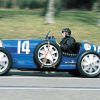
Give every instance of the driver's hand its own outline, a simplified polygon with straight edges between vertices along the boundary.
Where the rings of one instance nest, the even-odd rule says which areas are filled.
[[[58,44],[57,40],[56,43],[60,46],[61,46],[59,42]]]

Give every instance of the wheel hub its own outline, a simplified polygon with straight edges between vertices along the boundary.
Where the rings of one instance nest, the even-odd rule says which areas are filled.
[[[87,54],[89,55],[85,55],[82,60],[81,65],[84,72],[91,75],[98,73],[100,70],[100,60],[98,56],[94,54]]]
[[[50,43],[49,47],[48,44],[43,45],[39,50],[38,53],[38,57],[40,62],[45,65],[52,66],[57,60],[59,55],[58,54],[58,50],[52,45]]]

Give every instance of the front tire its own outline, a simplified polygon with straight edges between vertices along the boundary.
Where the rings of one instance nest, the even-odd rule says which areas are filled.
[[[8,73],[10,69],[12,64],[12,60],[10,55],[4,48],[0,48],[0,76],[4,75]]]
[[[79,59],[78,58],[78,63],[77,64],[78,70],[83,77],[92,78],[97,77],[100,73],[100,55],[96,54],[98,53],[88,51],[88,52],[83,53]]]

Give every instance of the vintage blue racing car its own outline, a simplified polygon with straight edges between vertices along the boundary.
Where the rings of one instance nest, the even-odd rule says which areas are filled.
[[[57,43],[55,38],[49,34],[48,33],[44,39],[20,40],[22,39],[12,40],[0,40],[0,75],[4,75],[9,72],[10,69],[17,69],[21,70],[26,69],[26,70],[43,71],[66,71],[74,75],[82,75],[83,77],[87,77],[91,78],[96,77],[100,74],[100,46],[97,46],[93,44],[91,44],[87,42],[78,42],[75,44],[75,48],[72,53],[63,52],[60,48],[60,47]]]

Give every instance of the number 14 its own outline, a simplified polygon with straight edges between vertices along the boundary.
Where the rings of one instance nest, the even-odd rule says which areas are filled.
[[[23,41],[25,42],[18,41],[18,48],[17,53],[20,54],[21,52],[25,52],[27,54],[31,53],[30,52],[29,45],[29,41]]]

